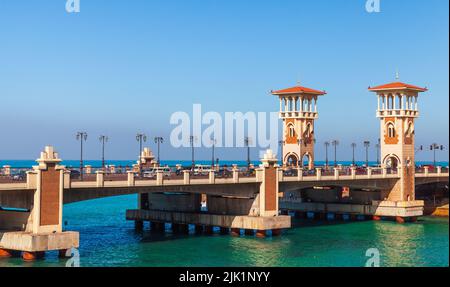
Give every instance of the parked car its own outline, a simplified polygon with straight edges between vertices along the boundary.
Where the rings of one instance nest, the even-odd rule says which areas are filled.
[[[219,170],[215,172],[216,177],[222,178],[226,178],[231,176],[231,172],[226,168],[220,168]]]
[[[26,179],[26,172],[24,171],[19,171],[18,173],[13,175],[12,178],[15,181],[22,181]]]
[[[288,169],[283,172],[284,176],[297,176],[298,173],[296,169]]]

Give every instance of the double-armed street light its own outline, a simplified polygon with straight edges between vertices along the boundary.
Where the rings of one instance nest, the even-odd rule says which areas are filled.
[[[366,150],[366,167],[369,167],[369,150],[368,152],[370,145],[370,141],[364,141],[364,143],[363,143]]]
[[[247,165],[249,169],[251,164],[250,155],[250,147],[252,139],[249,137],[245,137],[244,142],[244,143],[247,148]]]
[[[77,132],[76,137],[77,140],[80,140],[80,179],[83,180],[83,142],[87,140],[87,133],[85,132]]]
[[[192,135],[189,138],[191,149],[192,159],[191,166],[192,172],[194,172],[195,166],[195,161],[194,148],[194,144],[197,140],[197,137]]]
[[[101,141],[102,149],[102,169],[106,168],[105,167],[105,147],[106,141],[107,143],[109,139],[108,136],[104,135],[101,135],[99,138],[100,143]]]
[[[217,140],[213,137],[211,137],[212,151],[212,156],[211,167],[214,171],[215,165],[215,146],[217,142]]]
[[[352,149],[352,165],[355,166],[355,150],[357,146],[357,145],[356,143],[352,143],[351,145]]]
[[[434,143],[430,145],[430,150],[433,151],[433,166],[436,166],[436,150],[441,151],[445,150],[443,145],[439,145],[438,143]]]
[[[328,170],[329,163],[328,154],[328,149],[330,145],[330,142],[326,141],[324,144],[325,148],[325,153],[326,157],[325,162],[325,166]]]
[[[139,145],[139,171],[142,172],[141,169],[142,161],[142,157],[143,143],[147,141],[147,137],[146,135],[142,133],[138,133],[136,136],[136,140],[138,141]]]
[[[333,140],[331,143],[334,148],[334,166],[337,167],[337,146],[339,145],[339,141],[337,140]]]
[[[155,137],[154,140],[157,145],[157,163],[159,167],[160,165],[160,144],[163,144],[164,140],[164,138],[162,137]]]

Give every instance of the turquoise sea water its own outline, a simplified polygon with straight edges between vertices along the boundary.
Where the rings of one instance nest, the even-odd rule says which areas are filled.
[[[323,222],[304,220],[294,220],[294,228],[285,231],[281,237],[259,239],[252,237],[235,238],[228,235],[175,235],[170,232],[163,234],[150,233],[147,223],[143,232],[135,231],[133,222],[125,221],[125,210],[136,208],[137,196],[131,195],[89,201],[66,205],[64,209],[64,220],[68,222],[64,229],[80,231],[80,266],[199,266],[203,267],[214,266],[364,266],[367,259],[366,250],[370,248],[379,248],[381,259],[381,266],[449,266],[449,218],[437,218],[425,217],[416,223],[402,225],[391,222],[366,221],[362,222]],[[45,260],[32,263],[25,263],[19,258],[0,260],[0,266],[65,266],[66,260],[58,259],[56,252],[49,252]]]

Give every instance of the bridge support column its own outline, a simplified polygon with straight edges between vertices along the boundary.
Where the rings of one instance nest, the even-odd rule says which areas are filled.
[[[6,222],[15,222],[16,225],[21,225],[20,230],[16,228],[12,231],[0,230],[0,249],[15,252],[26,251],[24,259],[28,257],[31,258],[33,254],[38,255],[47,251],[74,248],[78,248],[79,236],[77,232],[62,232],[63,193],[65,185],[64,180],[64,173],[65,167],[60,165],[61,160],[51,146],[47,146],[37,161],[39,165],[34,167],[34,170],[28,174],[28,181],[27,186],[31,189],[32,197],[29,208],[30,212],[26,213],[20,217],[16,214],[12,214],[11,220],[5,219]]]
[[[96,171],[96,183],[97,187],[104,187],[104,176],[105,172],[103,171]]]
[[[188,170],[183,170],[183,181],[185,185],[189,185],[190,183],[190,171]]]
[[[135,172],[131,171],[128,171],[127,174],[127,180],[128,186],[133,187],[131,186],[135,186]]]
[[[303,169],[302,167],[298,167],[297,170],[297,180],[299,181],[303,181]]]
[[[322,173],[322,169],[320,168],[316,168],[316,178],[319,182],[321,179]]]
[[[209,173],[209,182],[210,184],[214,184],[215,182],[215,171],[213,170],[212,169]]]
[[[163,185],[164,179],[164,175],[163,171],[159,170],[156,173],[156,185],[161,186]]]
[[[351,169],[351,177],[353,180],[356,179],[356,167],[352,166]]]
[[[233,182],[235,183],[239,183],[239,171],[237,167],[233,167],[232,174],[233,178]]]

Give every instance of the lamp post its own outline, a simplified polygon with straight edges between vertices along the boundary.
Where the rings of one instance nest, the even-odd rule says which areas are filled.
[[[160,143],[161,145],[164,141],[163,137],[155,137],[154,140],[157,145],[157,163],[159,167],[160,165]]]
[[[250,159],[250,150],[251,138],[249,137],[245,137],[244,141],[245,145],[247,148],[247,165],[249,169],[250,167],[251,162]]]
[[[107,143],[109,139],[108,136],[102,135],[99,138],[100,143],[101,141],[102,147],[102,169],[106,168],[105,167],[105,147],[106,141]]]
[[[195,162],[194,147],[194,143],[195,143],[197,139],[196,136],[191,136],[189,137],[191,149],[192,160],[191,165],[192,172],[194,171],[195,167]]]
[[[141,168],[142,162],[142,152],[143,142],[145,142],[147,141],[147,137],[146,135],[142,133],[138,133],[136,136],[136,139],[139,143],[139,170],[141,174],[142,172]]]
[[[438,143],[434,143],[430,146],[430,150],[433,151],[433,166],[436,167],[436,150],[442,150],[440,151],[444,150],[444,146],[442,145],[436,144]]]
[[[86,141],[87,139],[87,133],[85,132],[77,132],[76,137],[77,140],[80,140],[80,179],[83,180],[83,141]]]
[[[215,167],[215,146],[217,142],[217,140],[213,137],[211,138],[212,148],[212,156],[211,167],[213,171]]]
[[[366,149],[366,167],[369,167],[369,163],[368,154],[369,153],[368,150],[370,146],[370,141],[364,141],[364,146]]]
[[[338,140],[334,140],[333,139],[332,144],[334,148],[334,166],[337,167],[337,146],[339,145],[339,141]]]
[[[380,163],[380,155],[381,141],[379,138],[378,141],[376,145],[375,145],[377,153],[377,164],[379,167]]]
[[[329,163],[328,154],[328,147],[330,146],[330,142],[327,141],[323,144],[325,145],[326,157],[325,166],[327,170],[328,168]]]
[[[281,150],[280,157],[280,161],[282,166],[284,166],[283,157],[283,149],[285,141],[281,140],[278,142]]]
[[[355,166],[355,149],[357,146],[357,144],[356,143],[352,143],[351,145],[352,149],[352,165]]]

